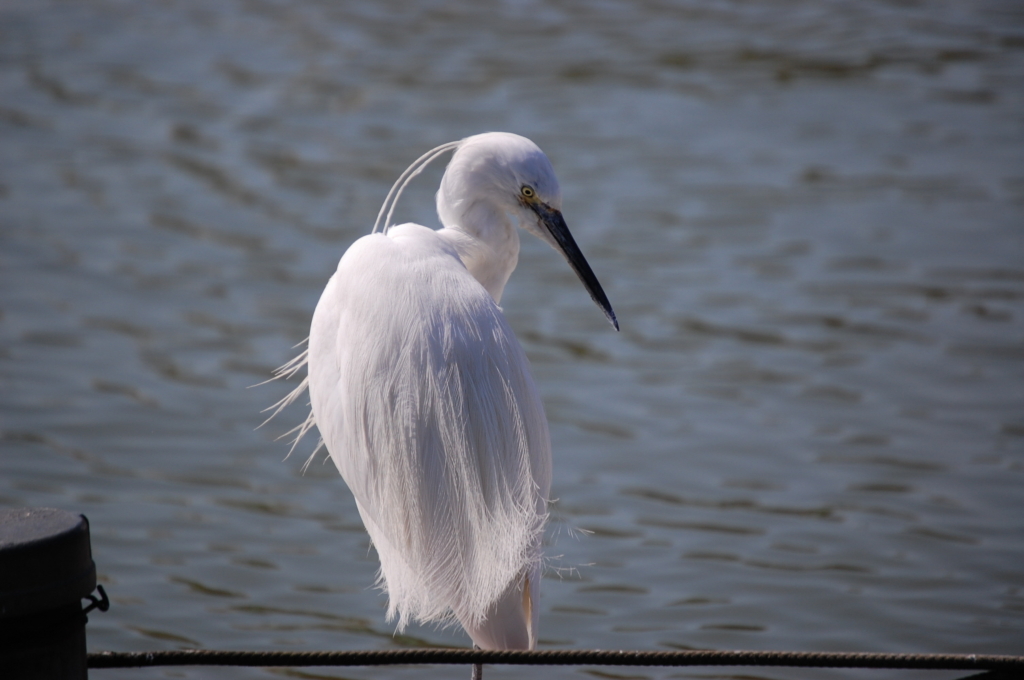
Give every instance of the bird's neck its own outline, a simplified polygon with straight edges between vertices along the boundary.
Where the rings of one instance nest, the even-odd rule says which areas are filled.
[[[438,233],[443,238],[454,248],[472,276],[481,284],[499,305],[506,284],[517,264],[520,246],[517,228],[508,214],[485,204],[478,204],[461,214],[457,224],[446,224]]]

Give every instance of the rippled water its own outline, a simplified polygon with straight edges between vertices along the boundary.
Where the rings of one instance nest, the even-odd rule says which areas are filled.
[[[376,566],[351,498],[331,465],[300,472],[307,448],[282,463],[287,447],[274,439],[304,415],[298,407],[259,431],[260,410],[286,393],[283,383],[248,389],[293,355],[324,283],[347,245],[368,230],[391,181],[422,151],[491,128],[527,134],[547,150],[562,180],[567,219],[615,306],[624,330],[614,334],[559,256],[529,239],[503,301],[545,396],[556,457],[549,570],[542,601],[542,648],[755,649],[1024,653],[1024,17],[1018,3],[786,2],[507,2],[493,8],[469,2],[11,2],[0,7],[0,506],[55,506],[89,515],[97,564],[114,606],[88,624],[90,649],[355,649],[468,644],[459,631],[415,628],[395,637],[372,585]],[[422,175],[403,200],[400,217],[435,225],[431,198],[441,167]],[[465,669],[319,670],[303,677],[461,677]],[[604,669],[630,678],[718,676],[716,669]],[[282,671],[150,670],[147,677],[255,677]],[[741,671],[750,678],[863,676],[775,670]],[[597,669],[548,668],[537,677],[590,677]],[[489,677],[518,677],[519,670],[492,669]]]

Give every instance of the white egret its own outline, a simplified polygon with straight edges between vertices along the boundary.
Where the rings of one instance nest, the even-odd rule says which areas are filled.
[[[486,133],[437,147],[413,163],[390,191],[377,221],[387,212],[383,232],[361,237],[345,252],[314,310],[307,350],[277,373],[290,376],[307,364],[308,378],[276,407],[293,402],[308,385],[312,413],[296,430],[300,439],[315,423],[332,459],[356,499],[357,509],[380,557],[380,583],[389,595],[388,620],[398,619],[399,631],[411,620],[430,622],[459,621],[477,646],[484,649],[532,649],[536,646],[542,541],[551,481],[551,451],[546,417],[524,353],[498,305],[519,256],[519,225],[560,251],[617,330],[618,323],[605,294],[562,219],[560,187],[548,157],[529,139],[508,133]],[[407,183],[431,161],[448,150],[455,150],[435,198],[442,229],[436,230],[410,223],[388,227],[395,204]]]

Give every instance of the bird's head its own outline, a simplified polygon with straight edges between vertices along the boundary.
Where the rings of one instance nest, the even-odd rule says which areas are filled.
[[[466,226],[475,210],[485,206],[513,218],[513,224],[517,224],[556,247],[550,236],[540,225],[541,215],[561,210],[561,190],[553,168],[547,156],[531,140],[515,134],[495,132],[477,135],[462,140],[448,165],[437,195],[438,212],[443,224]]]
[[[560,186],[550,161],[540,148],[529,139],[515,134],[492,132],[465,138],[458,146],[446,170],[437,194],[437,210],[443,224],[470,230],[473,225],[486,222],[485,215],[507,215],[512,221],[547,243],[563,255],[614,327],[618,330],[618,323],[604,292],[569,231],[561,212],[562,199]]]

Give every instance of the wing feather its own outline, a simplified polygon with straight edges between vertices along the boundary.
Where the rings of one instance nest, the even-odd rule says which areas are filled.
[[[444,621],[453,614],[465,624],[479,624],[488,610],[523,574],[539,574],[540,548],[551,478],[551,453],[546,418],[525,355],[498,306],[462,264],[456,253],[428,228],[404,225],[360,239],[346,252],[316,307],[309,342],[309,389],[314,417],[330,455],[355,497],[359,511],[381,559],[381,580],[389,595],[389,618],[397,617],[401,629],[409,620]]]

